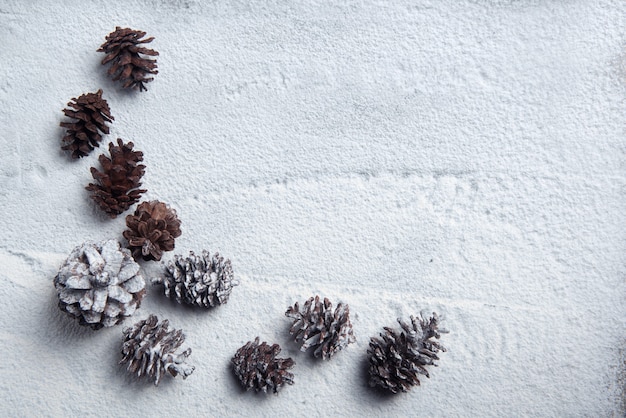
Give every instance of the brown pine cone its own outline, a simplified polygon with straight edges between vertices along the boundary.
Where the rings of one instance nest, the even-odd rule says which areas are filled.
[[[147,77],[148,74],[158,74],[156,60],[144,57],[145,55],[150,56],[156,56],[160,54],[156,51],[143,47],[140,44],[150,43],[154,38],[141,39],[147,33],[126,28],[116,27],[115,31],[106,36],[106,40],[97,51],[106,53],[106,57],[102,60],[102,64],[112,63],[107,73],[115,81],[120,81],[124,88],[129,88],[143,90],[147,90],[144,84],[153,80],[153,77]]]
[[[231,360],[235,374],[241,383],[243,387],[247,390],[254,388],[257,392],[260,391],[267,393],[268,389],[276,394],[286,384],[293,384],[294,375],[289,371],[296,363],[290,358],[278,358],[277,355],[282,351],[278,344],[269,345],[265,342],[259,344],[259,337],[256,337],[254,341],[250,341],[239,349]]]
[[[141,186],[140,181],[144,173],[145,166],[137,163],[143,160],[143,153],[139,151],[133,151],[133,141],[123,145],[122,138],[117,138],[117,145],[109,143],[110,158],[103,154],[98,157],[102,167],[102,172],[92,166],[91,173],[97,183],[91,183],[85,188],[92,192],[91,197],[103,211],[113,218],[125,211],[131,206],[138,201],[142,193],[147,190],[137,188]]]
[[[62,140],[62,149],[71,152],[71,157],[77,159],[87,155],[96,147],[98,147],[102,139],[102,134],[109,134],[109,127],[105,124],[115,119],[110,113],[110,109],[106,100],[102,98],[102,91],[101,89],[94,93],[88,93],[72,99],[67,105],[73,109],[66,108],[63,111],[65,115],[76,120],[72,122],[61,122],[60,126],[68,129]]]
[[[128,240],[129,248],[132,252],[136,260],[141,256],[145,260],[160,260],[164,251],[170,251],[174,249],[175,245],[175,239],[181,235],[180,225],[181,223],[176,214],[176,211],[164,203],[157,201],[142,202],[137,208],[134,214],[126,217],[127,230],[123,232],[123,236]]]

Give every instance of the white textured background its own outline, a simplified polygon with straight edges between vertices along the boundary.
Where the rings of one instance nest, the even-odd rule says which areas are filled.
[[[424,0],[296,1],[6,1],[0,1],[0,230],[3,238],[0,244],[0,411],[3,416],[192,416],[226,415],[329,416],[623,416],[626,328],[626,159],[624,103],[626,88],[626,7],[623,1],[428,1]],[[60,151],[62,110],[72,97],[102,88],[116,118],[106,142],[122,136],[145,153],[147,198],[169,202],[179,213],[184,234],[176,241],[176,254],[209,249],[230,257],[240,282],[228,304],[206,313],[171,303],[153,288],[130,324],[155,312],[186,332],[196,372],[187,379],[167,379],[158,387],[131,379],[118,364],[123,325],[95,332],[80,327],[58,310],[52,279],[70,250],[84,241],[123,237],[124,216],[110,221],[92,204],[84,188],[91,180],[89,169],[106,146],[77,162]],[[423,385],[409,393],[388,397],[367,388],[366,351],[369,339],[387,325],[422,310],[440,312],[451,332],[441,340],[449,349]],[[327,363],[316,361],[289,342],[286,307],[316,293],[350,304],[357,341]],[[159,73],[144,94],[124,92],[107,79],[96,50],[116,25],[140,29],[157,38],[150,46],[159,51]],[[275,397],[241,391],[228,365],[236,349],[256,336],[278,344],[297,361],[294,384]],[[150,276],[159,264],[142,262]]]

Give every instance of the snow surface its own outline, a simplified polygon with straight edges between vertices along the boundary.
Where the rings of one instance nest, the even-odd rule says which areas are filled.
[[[626,86],[626,7],[623,1],[468,0],[448,2],[423,0],[263,1],[4,1],[0,2],[0,136],[2,143],[0,170],[1,243],[0,248],[0,347],[5,359],[0,364],[0,416],[623,416],[626,336],[626,179],[624,105]],[[183,228],[174,253],[217,249],[231,260],[240,283],[228,304],[207,312],[172,304],[154,287],[127,326],[154,313],[185,331],[196,370],[187,380],[168,378],[158,386],[131,378],[119,365],[123,325],[98,331],[82,328],[58,309],[52,279],[71,250],[86,240],[123,239],[124,215],[111,221],[94,206],[84,188],[91,180],[89,169],[106,146],[79,161],[71,161],[60,149],[62,110],[73,96],[103,88],[115,119],[107,142],[123,137],[145,153],[147,199],[161,199],[177,209]],[[388,397],[367,387],[366,354],[369,337],[419,311],[442,313],[450,333],[441,338],[448,351],[421,386],[406,394]],[[290,342],[285,308],[316,294],[350,304],[357,341],[328,362],[317,361]],[[147,31],[159,53],[159,73],[144,93],[121,91],[105,74],[97,48],[117,25]],[[241,391],[228,362],[237,349],[258,335],[295,359],[295,382],[275,397]],[[142,263],[148,277],[159,272],[159,263]]]

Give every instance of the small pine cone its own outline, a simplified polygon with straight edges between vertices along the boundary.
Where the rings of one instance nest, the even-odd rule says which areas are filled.
[[[322,303],[318,295],[306,301],[301,312],[298,302],[286,311],[286,316],[293,318],[294,322],[290,329],[290,334],[295,336],[295,342],[302,343],[300,351],[305,351],[310,347],[316,347],[314,351],[315,358],[321,355],[324,360],[329,359],[336,353],[355,340],[349,316],[349,308],[347,304],[339,303],[333,313],[331,302],[326,297]]]
[[[91,173],[97,183],[91,183],[85,188],[92,192],[91,197],[103,211],[113,218],[125,211],[131,206],[138,201],[145,189],[138,189],[141,185],[140,181],[144,173],[145,166],[137,163],[143,160],[143,152],[133,150],[134,143],[130,142],[124,145],[121,138],[117,138],[117,145],[109,143],[110,158],[103,154],[98,157],[102,167],[102,172],[92,166]]]
[[[106,42],[102,44],[97,51],[106,53],[106,57],[102,60],[102,64],[112,63],[107,73],[115,81],[120,81],[124,88],[140,89],[140,91],[147,90],[144,84],[153,80],[153,77],[146,77],[150,74],[158,74],[156,60],[145,57],[143,56],[159,56],[158,52],[141,46],[141,44],[151,43],[154,38],[141,39],[146,35],[146,32],[138,31],[127,28],[116,27],[115,31],[106,36]]]
[[[409,391],[412,386],[420,385],[419,375],[431,376],[424,366],[437,366],[434,360],[440,360],[436,353],[447,351],[439,342],[431,340],[431,338],[439,339],[441,333],[448,333],[446,329],[438,329],[439,323],[439,318],[435,312],[431,318],[427,319],[420,315],[417,319],[411,315],[411,325],[398,318],[402,331],[395,330],[388,327],[384,328],[385,332],[380,334],[380,338],[371,338],[368,351],[370,358],[369,362],[370,386],[379,386],[394,393]]]
[[[105,124],[115,119],[110,113],[110,109],[106,100],[102,98],[102,91],[101,89],[94,93],[88,93],[72,99],[67,105],[73,109],[66,108],[63,111],[65,115],[75,120],[72,122],[61,122],[60,126],[66,128],[66,133],[62,140],[62,149],[71,153],[71,157],[75,159],[86,156],[96,147],[98,147],[102,139],[102,134],[109,134],[109,127]]]
[[[277,358],[276,356],[280,353],[281,349],[278,344],[274,344],[270,347],[265,341],[259,345],[259,337],[256,337],[254,342],[250,341],[239,349],[231,360],[233,364],[235,373],[242,385],[247,390],[254,388],[257,392],[260,391],[267,393],[268,389],[276,393],[286,384],[293,384],[293,374],[289,371],[296,363],[290,358]]]
[[[145,281],[140,272],[140,266],[134,261],[129,250],[121,247],[117,240],[109,240],[99,243],[87,243],[75,248],[60,269],[54,280],[54,284],[57,290],[59,299],[59,307],[71,316],[77,318],[81,325],[89,326],[94,330],[115,325],[135,312],[145,294]]]
[[[123,358],[119,364],[128,363],[127,370],[139,377],[148,375],[155,380],[156,386],[167,371],[174,377],[180,373],[185,380],[196,368],[184,362],[191,353],[190,348],[176,355],[175,351],[185,342],[185,336],[181,330],[168,330],[169,321],[165,320],[159,323],[156,315],[150,315],[148,319],[140,321],[131,328],[124,329],[124,341],[122,347]]]
[[[181,223],[176,214],[176,211],[163,202],[156,201],[142,202],[136,209],[135,214],[126,216],[126,222],[128,229],[123,232],[123,236],[127,239],[130,248],[135,258],[143,257],[144,260],[160,260],[164,251],[170,251],[174,249],[175,245],[175,239],[181,235],[180,225]]]
[[[234,278],[230,260],[226,260],[217,253],[212,256],[204,249],[201,256],[197,256],[192,252],[185,258],[176,254],[174,261],[169,261],[164,267],[165,277],[159,277],[151,279],[153,284],[163,285],[167,297],[174,299],[179,303],[201,306],[207,308],[227,303],[233,286],[240,284]]]

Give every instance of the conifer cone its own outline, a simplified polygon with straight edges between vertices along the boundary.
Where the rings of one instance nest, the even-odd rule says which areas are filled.
[[[181,223],[176,214],[176,211],[163,202],[157,201],[142,202],[136,209],[134,215],[128,215],[126,218],[127,229],[123,233],[135,258],[143,257],[144,260],[160,260],[164,251],[170,251],[174,249],[175,245],[175,239],[181,235],[180,225]]]
[[[203,250],[201,256],[197,256],[191,251],[189,257],[176,255],[174,261],[169,261],[164,267],[164,277],[157,277],[152,279],[152,283],[164,286],[165,295],[181,303],[208,308],[227,303],[233,286],[238,285],[238,282],[234,280],[234,276],[230,260],[226,260],[217,253],[211,256],[208,251]]]
[[[437,366],[435,361],[440,359],[436,353],[447,350],[438,342],[431,339],[439,339],[442,333],[448,333],[446,329],[439,329],[439,318],[435,312],[432,317],[426,319],[421,315],[417,318],[411,315],[411,325],[398,318],[402,330],[400,331],[385,327],[379,338],[372,337],[368,348],[369,361],[370,387],[379,386],[394,393],[409,391],[412,386],[420,385],[419,375],[424,375],[429,378],[429,373],[425,366]]]
[[[91,192],[91,197],[101,209],[113,218],[125,211],[131,206],[138,201],[142,193],[147,190],[138,188],[142,185],[140,181],[144,173],[145,166],[137,163],[143,160],[143,153],[139,151],[133,151],[134,144],[131,142],[124,144],[121,138],[117,138],[118,145],[109,142],[110,158],[103,154],[98,157],[102,167],[102,172],[92,166],[91,173],[97,183],[91,183],[85,188]]]
[[[185,336],[181,330],[168,330],[169,321],[165,320],[159,323],[157,315],[151,315],[145,320],[140,321],[131,328],[124,329],[124,341],[122,347],[122,353],[123,357],[119,364],[128,363],[127,370],[139,377],[148,376],[154,379],[157,386],[167,371],[174,377],[181,374],[184,380],[194,371],[195,367],[190,365],[185,362],[191,353],[191,348],[177,354],[176,350],[185,342]]]
[[[293,384],[293,374],[289,371],[296,363],[290,358],[277,358],[276,356],[280,353],[281,349],[277,343],[270,346],[265,342],[259,344],[259,337],[256,337],[254,342],[250,341],[239,349],[231,361],[233,364],[235,374],[240,381],[243,387],[247,390],[254,388],[257,392],[260,391],[267,393],[268,389],[276,393],[286,384]]]
[[[58,293],[60,309],[73,317],[78,319],[81,325],[89,326],[95,330],[105,327],[110,327],[119,323],[126,317],[132,315],[139,306],[145,294],[145,281],[140,272],[140,267],[133,259],[128,249],[122,248],[117,240],[109,240],[98,243],[87,242],[75,248],[60,269],[53,282]]]
[[[106,53],[106,57],[101,61],[103,65],[111,62],[111,65],[107,72],[110,77],[115,81],[120,81],[124,88],[140,89],[140,91],[147,90],[144,84],[153,80],[153,77],[148,77],[149,74],[158,74],[156,60],[144,56],[159,56],[158,52],[142,46],[141,44],[151,43],[154,38],[142,39],[147,33],[127,28],[116,27],[115,31],[106,36],[106,42],[102,44],[97,51]]]
[[[98,147],[102,139],[102,134],[109,134],[109,128],[105,123],[112,122],[115,118],[110,114],[110,109],[106,100],[102,98],[102,91],[101,89],[94,93],[88,93],[75,98],[67,104],[71,109],[67,108],[63,110],[64,114],[68,117],[75,120],[71,122],[61,122],[60,126],[66,128],[66,133],[62,140],[62,149],[71,153],[71,157],[75,159],[83,157],[87,155],[96,147]]]
[[[324,360],[329,359],[336,353],[355,340],[349,316],[349,308],[347,304],[339,303],[333,313],[331,302],[326,298],[321,302],[319,295],[306,300],[301,312],[298,302],[286,311],[286,316],[293,318],[294,322],[290,330],[290,334],[295,336],[295,341],[301,343],[301,351],[305,351],[311,347],[315,347],[314,353],[315,357],[321,356]]]

